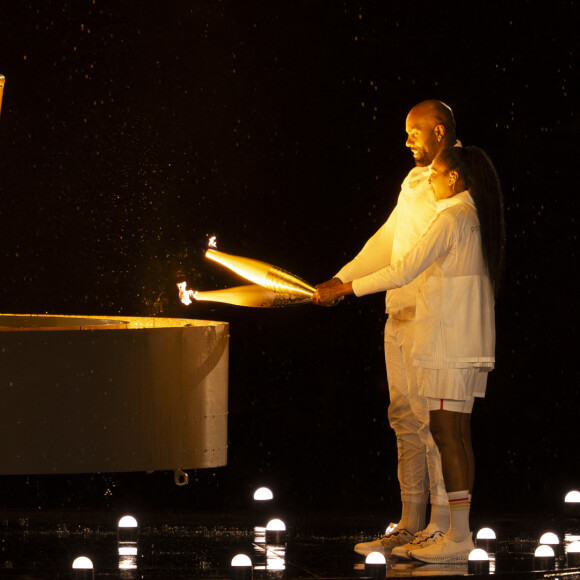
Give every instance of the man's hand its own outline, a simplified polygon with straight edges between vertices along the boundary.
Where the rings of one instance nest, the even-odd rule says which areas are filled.
[[[344,284],[335,278],[325,283],[316,286],[316,292],[313,299],[316,304],[322,306],[334,306],[344,298],[344,296],[353,293],[351,283]]]
[[[342,284],[342,281],[338,278],[335,277],[331,279],[316,286],[317,290],[321,289],[334,287]]]

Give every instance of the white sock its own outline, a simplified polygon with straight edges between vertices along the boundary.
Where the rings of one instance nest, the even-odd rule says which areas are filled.
[[[467,538],[470,533],[469,521],[470,501],[468,490],[447,493],[449,502],[450,526],[446,536],[453,541],[459,542]]]
[[[432,533],[439,531],[445,533],[448,531],[450,523],[450,513],[449,504],[441,505],[431,504],[431,508],[430,521],[426,529],[427,532]]]
[[[411,502],[402,502],[402,516],[397,526],[398,530],[402,528],[413,534],[421,530],[425,527],[426,511],[427,504],[424,502],[419,503]]]

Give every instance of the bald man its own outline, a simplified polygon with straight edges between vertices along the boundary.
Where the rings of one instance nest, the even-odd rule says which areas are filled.
[[[417,288],[416,280],[406,286],[386,292],[386,302],[385,353],[390,400],[388,411],[389,422],[396,434],[398,451],[398,475],[401,491],[402,513],[398,523],[389,525],[385,534],[377,540],[356,544],[355,551],[364,555],[374,551],[380,551],[405,558],[413,549],[422,548],[439,538],[449,528],[449,507],[443,479],[439,452],[429,430],[429,414],[426,398],[419,395],[416,374],[411,355],[414,339],[414,322]],[[403,182],[397,204],[387,221],[368,241],[358,255],[341,269],[332,279],[316,287],[320,290],[363,277],[397,261],[413,247],[434,216],[436,208],[433,190],[428,182],[429,166],[440,150],[456,145],[455,122],[451,109],[440,101],[426,100],[413,107],[406,118],[407,146],[412,153],[416,167],[411,170]],[[426,515],[429,498],[431,505],[430,523],[426,526]]]

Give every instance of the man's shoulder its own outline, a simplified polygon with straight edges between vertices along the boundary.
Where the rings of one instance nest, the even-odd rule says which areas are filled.
[[[429,166],[414,166],[408,173],[403,182],[414,181],[418,180],[420,181],[428,179],[429,175]]]
[[[429,174],[429,167],[414,167],[408,174],[403,182],[398,199],[398,205],[402,204],[406,206],[410,204],[414,205],[418,203],[422,205],[427,205],[431,207],[435,210],[434,194],[428,180]]]

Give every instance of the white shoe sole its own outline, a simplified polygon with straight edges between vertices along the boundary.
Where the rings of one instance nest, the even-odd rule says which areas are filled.
[[[427,555],[423,557],[419,555],[414,555],[411,551],[411,556],[413,559],[428,563],[438,564],[447,563],[467,563],[470,550],[465,550],[463,551],[448,555],[430,556]]]

